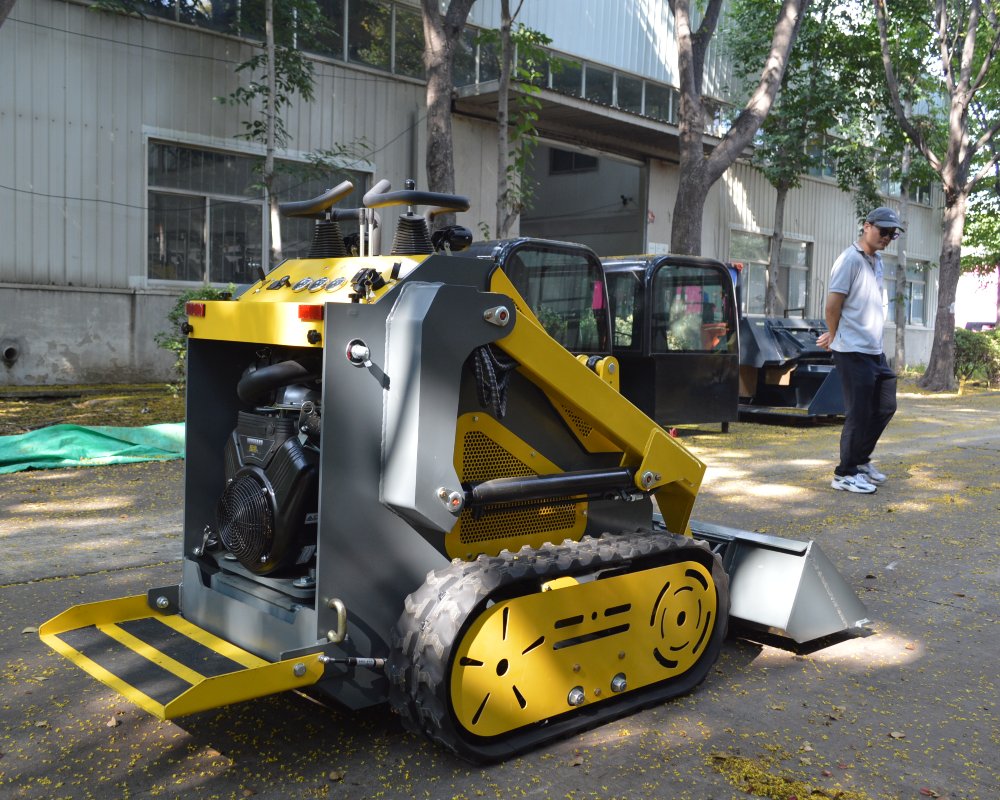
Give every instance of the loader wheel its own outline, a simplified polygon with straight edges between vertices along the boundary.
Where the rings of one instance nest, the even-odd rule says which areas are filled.
[[[559,737],[571,735],[689,691],[702,682],[721,651],[728,620],[728,578],[719,560],[705,544],[686,537],[648,531],[551,545],[454,564],[429,574],[424,585],[406,599],[404,612],[395,627],[389,665],[390,703],[408,729],[425,735],[473,762],[497,761]]]

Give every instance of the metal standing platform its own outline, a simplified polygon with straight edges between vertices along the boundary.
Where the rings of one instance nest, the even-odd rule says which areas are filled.
[[[43,624],[39,630],[40,639],[85,671],[161,720],[165,720],[313,684],[322,677],[324,666],[319,653],[273,663],[262,659],[193,624],[176,613],[162,613],[151,607],[145,594],[73,607]]]

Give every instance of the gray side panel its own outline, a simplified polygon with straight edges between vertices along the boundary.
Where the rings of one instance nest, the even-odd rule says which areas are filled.
[[[317,637],[337,627],[337,616],[329,601],[337,598],[347,607],[347,640],[331,652],[339,656],[388,657],[391,631],[402,611],[404,598],[422,584],[428,571],[445,565],[447,560],[397,515],[380,503],[378,489],[380,480],[383,392],[380,372],[386,368],[385,321],[391,305],[385,302],[374,304],[326,304],[325,316],[322,431],[317,571]],[[321,684],[323,689],[343,704],[356,709],[386,700],[389,686],[384,676],[360,669]],[[368,344],[373,369],[355,367],[345,356],[348,343],[358,338]],[[327,673],[340,676],[337,667]]]
[[[316,636],[316,614],[314,610],[277,593],[266,593],[250,582],[225,583],[225,576],[217,572],[208,577],[192,559],[185,559],[183,567],[182,602],[184,617],[203,628],[269,660],[280,660],[286,652],[313,647],[319,643]]]
[[[349,656],[387,657],[392,630],[403,609],[404,599],[424,582],[427,572],[447,564],[449,560],[402,517],[381,502],[384,394],[400,393],[402,407],[409,398],[417,407],[398,412],[405,422],[397,431],[401,441],[408,441],[392,468],[395,473],[418,470],[420,465],[406,461],[424,457],[419,450],[427,429],[440,439],[431,446],[437,460],[445,450],[450,464],[454,448],[454,408],[429,405],[459,391],[460,367],[474,346],[502,333],[502,328],[486,335],[481,310],[503,300],[468,286],[436,287],[432,293],[442,297],[423,308],[432,321],[426,327],[430,341],[405,322],[400,328],[406,334],[387,334],[387,318],[396,304],[327,304],[325,313],[322,432],[317,577],[317,637],[336,628],[336,614],[329,602],[337,598],[347,607],[347,641],[329,651]],[[389,691],[384,675],[361,669],[331,667],[321,688],[348,707],[357,708],[384,701]],[[370,348],[370,366],[355,367],[346,357],[347,344],[360,339]],[[412,298],[427,300],[418,284]],[[407,304],[405,317],[422,303]],[[414,346],[426,356],[415,360]]]
[[[387,354],[385,370],[390,382],[384,393],[384,430],[382,445],[381,501],[412,523],[446,533],[455,526],[457,515],[450,512],[439,496],[439,490],[461,492],[461,486],[453,464],[462,366],[474,349],[504,336],[513,324],[513,313],[506,328],[484,321],[485,310],[501,305],[513,311],[513,303],[502,295],[483,293],[469,287],[414,282],[405,284],[386,324]]]

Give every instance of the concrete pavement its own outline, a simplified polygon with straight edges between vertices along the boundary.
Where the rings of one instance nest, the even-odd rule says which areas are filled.
[[[825,797],[851,800],[938,797],[990,800],[1000,797],[1000,716],[997,709],[1000,618],[1000,394],[969,397],[900,397],[900,409],[876,455],[891,481],[874,496],[851,495],[828,488],[840,427],[791,428],[735,423],[730,434],[686,431],[684,440],[710,467],[695,513],[698,519],[800,539],[815,539],[867,605],[874,633],[817,650],[787,650],[768,642],[731,637],[706,684],[691,695],[493,767],[471,767],[404,731],[385,708],[352,714],[303,695],[287,694],[163,724],[135,708],[41,645],[32,628],[72,604],[146,591],[178,580],[181,462],[24,473],[0,477],[0,798],[314,798],[406,797],[669,798],[681,799]]]

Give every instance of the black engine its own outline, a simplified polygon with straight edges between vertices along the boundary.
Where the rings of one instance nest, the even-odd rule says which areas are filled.
[[[318,511],[318,440],[319,434],[318,393],[306,385],[296,384],[276,389],[270,405],[239,413],[236,427],[226,444],[224,458],[226,485],[216,508],[216,530],[222,546],[253,574],[279,577],[284,574],[305,572],[313,561],[316,551]],[[248,371],[244,381],[255,386],[272,367]],[[301,371],[284,366],[291,362],[284,362],[274,371],[303,377]]]

